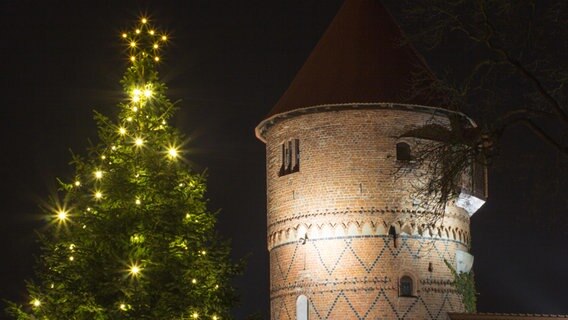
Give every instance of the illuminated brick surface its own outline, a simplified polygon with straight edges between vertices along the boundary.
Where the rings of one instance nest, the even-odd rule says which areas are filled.
[[[296,319],[296,299],[303,294],[309,299],[309,319],[437,319],[445,317],[446,312],[464,312],[460,299],[451,284],[453,277],[443,260],[455,265],[455,250],[469,251],[469,217],[463,210],[449,205],[444,219],[433,226],[424,224],[418,217],[427,215],[412,198],[413,174],[408,174],[395,178],[395,173],[400,166],[396,159],[396,143],[400,141],[397,137],[407,130],[432,122],[448,125],[445,116],[421,111],[405,110],[392,106],[383,108],[337,109],[296,115],[276,121],[264,131],[267,153],[268,247],[270,251],[271,319]],[[292,139],[300,139],[300,171],[282,176],[277,175],[282,164],[282,144]],[[403,275],[410,275],[414,281],[414,297],[399,297],[398,279]],[[398,235],[396,241],[388,232],[390,226],[395,226]]]

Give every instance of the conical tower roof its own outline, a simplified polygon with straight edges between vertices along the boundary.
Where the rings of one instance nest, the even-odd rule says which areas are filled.
[[[379,0],[346,0],[336,16],[287,90],[274,107],[268,117],[294,110],[320,105],[350,103],[391,103],[412,104],[437,107],[444,107],[443,96],[439,94],[432,94],[431,90],[435,77],[422,58],[406,40],[394,19]]]

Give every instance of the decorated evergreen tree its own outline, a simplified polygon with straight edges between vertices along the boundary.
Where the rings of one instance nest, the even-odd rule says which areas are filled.
[[[152,27],[147,19],[143,18],[135,29],[121,35],[128,47],[130,64],[122,81],[127,98],[120,105],[120,112],[116,122],[97,113],[95,117],[98,124],[100,143],[90,149],[87,158],[74,156],[75,176],[68,182],[62,182],[58,199],[51,199],[47,213],[51,220],[50,228],[40,234],[41,252],[35,281],[28,282],[29,306],[12,304],[7,311],[17,319],[225,319],[230,317],[228,311],[235,301],[235,294],[230,282],[241,268],[230,260],[228,244],[220,239],[215,232],[216,217],[206,208],[204,176],[191,171],[183,156],[183,135],[167,124],[176,107],[166,97],[166,86],[159,80],[156,68],[160,61],[160,53],[168,40],[167,36]]]

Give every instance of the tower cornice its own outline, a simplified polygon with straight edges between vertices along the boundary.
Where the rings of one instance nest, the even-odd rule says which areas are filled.
[[[351,103],[329,104],[316,105],[307,107],[297,108],[287,112],[276,114],[260,122],[260,123],[255,129],[255,134],[258,139],[266,143],[265,136],[264,138],[265,133],[270,127],[283,120],[307,114],[316,113],[337,111],[350,110],[381,109],[408,111],[423,113],[434,115],[443,115],[447,116],[452,115],[456,115],[465,120],[468,125],[472,127],[477,127],[476,123],[469,117],[463,113],[443,108],[412,104],[390,103],[374,103]]]

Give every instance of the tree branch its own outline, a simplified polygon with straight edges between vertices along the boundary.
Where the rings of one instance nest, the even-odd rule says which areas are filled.
[[[516,124],[521,124],[525,126],[531,130],[536,136],[556,149],[561,153],[566,156],[568,156],[568,146],[564,146],[553,137],[546,132],[533,121],[528,118],[524,117],[522,118],[518,118],[514,120],[503,125],[500,129],[496,131],[497,138],[500,138],[505,130],[509,127]]]
[[[497,53],[507,62],[517,70],[521,74],[530,81],[537,90],[551,106],[564,122],[568,123],[568,113],[564,110],[560,104],[544,86],[541,81],[518,60],[513,58],[506,50],[498,46],[492,41],[493,35],[496,31],[487,14],[486,8],[483,4],[483,1],[478,1],[481,12],[484,18],[484,23],[489,32],[488,35],[483,42],[487,47]]]

